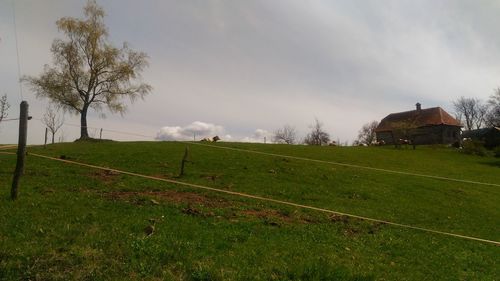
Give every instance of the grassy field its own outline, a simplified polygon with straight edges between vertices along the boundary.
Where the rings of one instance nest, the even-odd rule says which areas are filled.
[[[498,280],[500,273],[500,247],[489,244],[281,205],[62,163],[29,155],[18,201],[9,200],[9,189],[16,156],[0,154],[0,213],[0,280],[327,280]],[[391,147],[321,147],[228,143],[219,143],[214,147],[164,142],[105,142],[61,144],[29,148],[30,152],[149,175],[245,193],[436,230],[500,241],[500,187],[434,179],[223,149],[229,147],[271,153],[496,184],[500,184],[500,162],[499,158],[464,155],[452,149],[427,147],[397,150]],[[184,177],[178,177],[180,163],[186,146],[191,150]],[[144,229],[154,224],[154,234],[147,236]]]

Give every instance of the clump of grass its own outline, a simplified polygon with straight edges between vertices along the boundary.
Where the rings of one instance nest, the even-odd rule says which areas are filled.
[[[500,158],[500,146],[496,146],[498,147],[495,147],[493,151],[494,151],[494,156],[498,158]]]
[[[485,156],[487,155],[487,151],[485,147],[484,146],[484,142],[476,140],[472,140],[468,139],[470,140],[465,140],[463,143],[463,147],[462,152],[466,154],[476,155],[481,156]]]

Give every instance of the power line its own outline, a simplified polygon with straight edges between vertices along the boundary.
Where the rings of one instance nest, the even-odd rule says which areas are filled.
[[[16,18],[15,1],[13,0],[12,2],[13,12],[14,30],[15,38],[16,52],[18,71],[18,75],[19,93],[22,101],[23,100],[24,100],[22,88],[21,77],[21,71],[20,60],[18,42],[17,27]]]
[[[116,133],[126,135],[136,136],[141,137],[152,138],[154,139],[155,137],[147,135],[145,135],[134,133],[121,131],[109,129],[94,127],[86,126],[86,128],[90,129],[94,129],[98,130],[101,129],[104,131]],[[84,127],[85,129],[85,126],[77,125],[78,124],[63,123],[63,125],[75,127]]]
[[[1,122],[14,121],[19,120],[19,118],[12,118],[10,119],[4,119],[0,120]]]
[[[140,137],[150,138],[154,139],[156,138],[155,136],[139,134],[137,133],[127,132],[116,130],[110,129],[106,129],[101,127],[83,126],[76,124],[74,124],[63,122],[63,125],[73,127],[81,127],[89,129],[94,129],[98,130],[102,129],[103,131],[116,133],[120,134],[133,136]],[[36,118],[33,119],[43,122],[42,119]]]

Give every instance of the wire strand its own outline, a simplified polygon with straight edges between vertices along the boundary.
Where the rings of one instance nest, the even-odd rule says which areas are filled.
[[[106,129],[101,127],[83,126],[76,124],[69,123],[63,122],[63,125],[73,127],[83,127],[89,129],[94,129],[98,130],[102,129],[104,133],[105,132],[111,132],[126,135],[141,137],[149,138],[153,139],[157,138],[155,136],[145,135],[134,133],[116,130],[110,129]],[[39,121],[43,124],[43,120],[39,118],[32,118]]]
[[[385,224],[403,228],[448,236],[465,239],[473,241],[486,243],[495,245],[496,246],[500,246],[500,242],[476,237],[452,233],[421,227],[404,224],[356,215],[312,206],[306,205],[255,195],[239,192],[232,191],[211,187],[168,179],[151,176],[105,167],[57,158],[39,154],[29,153],[31,155],[41,158],[63,162],[68,164],[72,164],[97,169],[114,172],[127,175],[179,185],[217,192],[264,201],[306,209],[337,215],[349,217],[361,220]]]
[[[448,177],[424,174],[401,171],[360,165],[330,161],[295,156],[257,151],[253,150],[229,147],[217,145],[212,145],[198,142],[188,141],[176,141],[182,143],[191,144],[208,147],[222,149],[237,151],[241,152],[258,154],[275,157],[280,157],[304,161],[320,163],[341,166],[352,168],[370,170],[381,172],[404,175],[427,178],[432,179],[480,185],[500,187],[500,184],[484,182],[453,178]],[[156,139],[156,137],[151,136],[115,130],[87,126],[87,128],[97,129],[101,129],[104,131],[117,133],[127,135]],[[67,123],[63,123],[64,125],[77,127],[81,127],[80,125]],[[41,121],[41,119],[33,118],[34,119]]]
[[[428,178],[440,180],[451,181],[471,184],[491,186],[500,187],[500,184],[496,184],[492,183],[482,182],[452,178],[440,176],[431,175],[415,173],[394,170],[372,167],[338,162],[322,160],[308,158],[295,156],[277,154],[251,150],[229,147],[212,145],[194,142],[182,142],[180,143],[192,144],[202,146],[236,151],[250,153],[258,154],[276,157],[280,157],[299,160],[319,163],[328,164],[347,167],[361,169],[371,170],[381,172],[397,174],[405,175]]]
[[[21,73],[20,58],[19,53],[18,38],[17,27],[16,16],[15,1],[13,0],[12,2],[13,12],[14,32],[15,36],[16,54],[18,70],[18,76],[19,92],[21,100],[22,102],[24,99],[22,87],[21,78]]]
[[[19,120],[19,118],[13,118],[9,119],[2,119],[1,122],[14,121]]]

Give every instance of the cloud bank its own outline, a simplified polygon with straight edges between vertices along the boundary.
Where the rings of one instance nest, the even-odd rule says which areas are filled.
[[[486,0],[475,1],[457,0],[434,1],[388,0],[375,1],[325,0],[228,1],[210,0],[197,2],[168,0],[160,1],[100,1],[108,15],[105,20],[114,43],[129,42],[134,49],[146,52],[151,57],[150,66],[143,74],[143,79],[154,87],[154,93],[133,105],[124,117],[113,115],[102,121],[95,112],[88,113],[95,118],[89,125],[124,131],[130,130],[129,123],[140,124],[152,136],[165,124],[188,124],[194,120],[209,120],[214,124],[224,124],[224,130],[238,140],[250,141],[264,139],[253,131],[259,127],[271,132],[286,123],[296,127],[299,135],[305,135],[309,124],[317,117],[334,139],[353,140],[364,123],[382,118],[389,113],[413,109],[415,103],[420,102],[425,107],[441,106],[450,111],[454,99],[465,96],[487,99],[500,84],[500,38],[497,33],[500,22],[500,1]],[[51,63],[50,47],[54,37],[62,38],[55,25],[57,19],[64,16],[81,17],[84,0],[50,0],[51,6],[44,1],[0,1],[0,94],[6,93],[12,106],[10,116],[18,116],[19,91],[12,3],[16,4],[16,12],[21,75],[38,75],[46,63]],[[188,126],[166,127],[159,136],[171,139],[193,139]],[[37,118],[43,114],[45,101],[38,101],[28,87],[24,86],[24,97],[30,104],[30,114]],[[4,123],[0,137],[0,143],[16,142],[17,127]],[[36,144],[43,141],[43,126],[30,126],[29,141]],[[68,122],[78,123],[78,116],[70,116]],[[68,138],[76,138],[79,133],[76,129]],[[126,21],[137,17],[140,21]]]
[[[166,126],[161,128],[157,135],[156,139],[159,140],[169,141],[188,140],[199,140],[203,138],[210,137],[217,135],[221,136],[224,132],[224,128],[222,126],[203,122],[199,121],[195,121],[188,125],[183,127],[179,126]],[[225,135],[226,138],[231,136]]]
[[[157,134],[156,140],[163,141],[189,141],[194,140],[198,141],[204,138],[211,138],[217,135],[221,138],[221,141],[247,142],[258,143],[256,142],[265,143],[263,142],[272,143],[272,134],[266,130],[257,128],[251,136],[247,136],[233,137],[229,134],[227,134],[225,129],[223,126],[205,122],[195,121],[188,125],[184,126],[166,126],[161,128]]]
[[[272,141],[272,134],[266,130],[261,129],[257,129],[252,136],[248,137],[244,137],[238,140],[238,141],[245,142],[257,142],[264,143],[262,142],[271,143]]]

